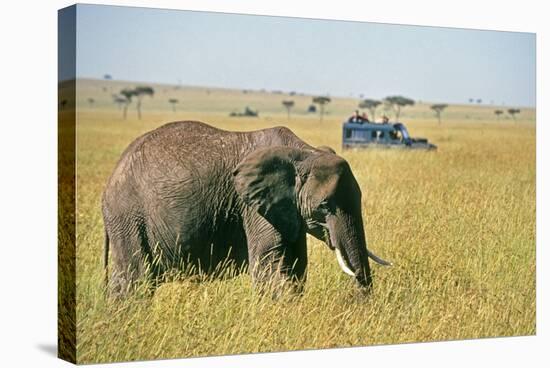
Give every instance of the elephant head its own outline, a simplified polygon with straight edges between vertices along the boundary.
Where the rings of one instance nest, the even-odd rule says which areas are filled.
[[[308,233],[327,244],[330,249],[334,251],[339,264],[345,273],[354,277],[359,286],[369,289],[372,284],[372,278],[368,257],[383,265],[391,264],[370,253],[367,248],[361,211],[361,191],[348,163],[327,147],[298,149],[289,147],[268,147],[252,152],[238,165],[233,174],[237,191],[246,204],[253,206],[282,233],[291,239],[298,236],[299,230],[304,227]]]

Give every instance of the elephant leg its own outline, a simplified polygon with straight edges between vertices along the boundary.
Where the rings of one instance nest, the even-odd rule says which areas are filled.
[[[143,278],[149,268],[148,266],[148,257],[144,256],[140,236],[137,234],[127,237],[115,236],[110,239],[111,259],[110,276],[108,282],[108,286],[109,294],[116,298],[126,296],[136,285],[137,281]]]
[[[294,292],[301,292],[306,278],[307,254],[305,228],[300,230],[298,236],[294,239],[288,239],[278,231],[264,218],[258,215],[245,223],[249,250],[249,268],[255,288],[262,293],[271,292],[274,299],[280,296],[287,290]]]
[[[307,277],[307,252],[306,231],[304,226],[300,233],[300,234],[294,243],[287,248],[292,250],[292,253],[285,257],[285,262],[287,262],[290,269],[290,273],[291,279],[295,286],[295,291],[301,293]]]

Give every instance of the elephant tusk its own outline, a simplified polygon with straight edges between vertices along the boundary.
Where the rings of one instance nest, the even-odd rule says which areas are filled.
[[[344,273],[351,276],[355,276],[355,273],[347,266],[339,249],[335,247],[335,251],[339,266],[340,266]]]
[[[391,266],[393,265],[392,262],[387,261],[382,259],[373,253],[368,250],[367,249],[367,253],[369,257],[379,264],[385,266]]]

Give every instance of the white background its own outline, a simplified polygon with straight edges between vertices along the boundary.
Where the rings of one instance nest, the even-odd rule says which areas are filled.
[[[68,1],[12,1],[3,1],[0,6],[0,108],[0,230],[0,366],[58,367],[70,365],[55,358],[57,321],[56,280],[56,196],[57,32],[57,9],[72,4]],[[243,367],[377,365],[407,365],[429,367],[457,367],[482,365],[505,367],[542,366],[550,360],[543,346],[550,343],[548,292],[548,251],[542,244],[550,238],[543,223],[548,221],[548,175],[544,165],[549,156],[546,139],[550,137],[547,121],[550,98],[547,69],[550,64],[549,20],[544,1],[491,1],[471,0],[449,1],[397,0],[372,2],[339,0],[324,4],[319,1],[278,0],[258,1],[249,0],[137,1],[101,1],[105,4],[136,5],[195,10],[207,10],[240,13],[295,16],[317,18],[533,32],[537,35],[537,336],[329,350],[131,363],[122,363],[117,366],[142,367],[206,367],[239,366]]]

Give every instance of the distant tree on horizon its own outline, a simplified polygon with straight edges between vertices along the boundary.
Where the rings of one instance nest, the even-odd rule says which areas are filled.
[[[331,102],[331,101],[330,97],[324,96],[316,96],[318,97],[313,97],[312,101],[314,104],[318,104],[320,108],[320,123],[322,123],[324,114],[324,106],[329,103]]]
[[[482,103],[482,99],[478,98],[477,101],[478,104],[481,104]]]
[[[378,106],[382,104],[382,102],[378,100],[370,99],[366,99],[362,101],[361,101],[358,106],[363,109],[368,109],[370,114],[370,119],[375,122],[375,113]]]
[[[520,109],[511,108],[507,110],[508,114],[510,114],[512,117],[515,123],[516,121],[515,115],[520,113]]]
[[[283,99],[282,104],[287,110],[287,120],[290,120],[290,112],[291,108],[295,105],[295,102],[292,100],[284,100]]]
[[[95,99],[93,98],[88,98],[87,100],[91,108],[92,106],[93,108],[95,101]]]
[[[257,110],[253,110],[248,106],[246,106],[244,112],[244,116],[256,117],[259,116],[259,111]]]
[[[441,113],[449,106],[446,104],[435,104],[430,107],[435,112],[438,119],[438,124],[441,124]]]
[[[171,105],[172,105],[172,109],[175,114],[176,111],[176,106],[179,102],[179,100],[175,98],[171,98],[168,100]]]
[[[110,80],[108,81],[112,80],[112,76],[109,74],[104,74],[103,78],[105,79],[103,80]],[[107,87],[103,87],[103,91],[106,92],[107,92]],[[113,92],[112,91],[112,87],[110,84],[109,89],[109,91]]]
[[[415,104],[414,100],[401,96],[388,96],[383,100],[384,104],[393,110],[395,115],[395,120],[399,122],[400,112],[401,114],[401,109],[407,106],[412,106]]]
[[[127,119],[127,111],[128,107],[132,100],[132,99],[135,95],[135,90],[130,88],[126,88],[120,91],[120,95],[125,99],[123,105],[123,119]]]
[[[253,110],[248,106],[246,106],[243,113],[234,111],[229,114],[229,116],[234,117],[258,117],[259,115],[259,111],[255,110]]]
[[[499,123],[500,119],[500,115],[504,114],[503,113],[503,111],[501,110],[495,110],[494,113],[497,117],[497,120]]]
[[[136,106],[137,111],[138,115],[138,119],[142,120],[141,119],[142,116],[141,111],[142,100],[144,96],[148,96],[153,97],[154,93],[154,89],[152,87],[148,86],[139,86],[135,88],[134,93],[137,99]]]

